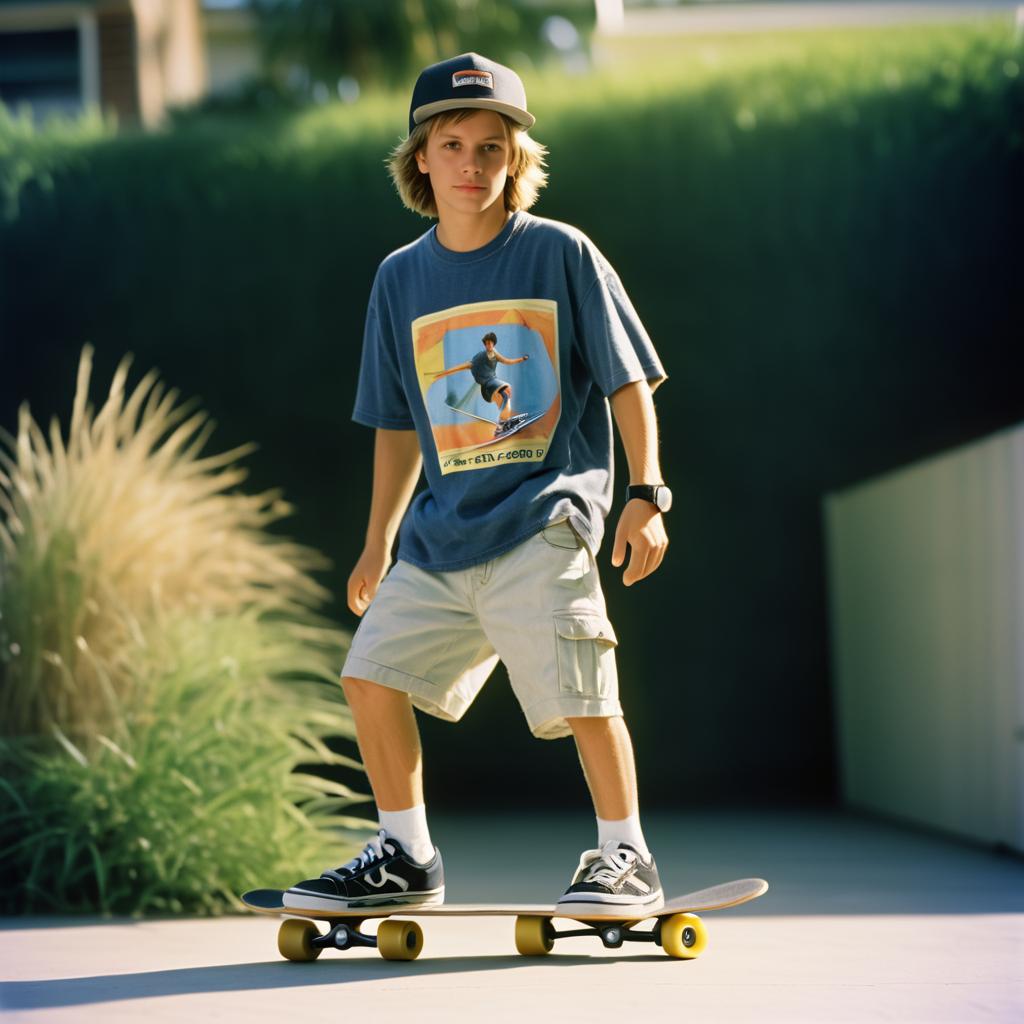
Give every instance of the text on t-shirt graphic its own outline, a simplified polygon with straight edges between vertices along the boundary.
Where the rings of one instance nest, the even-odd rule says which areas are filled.
[[[418,380],[431,427],[442,473],[493,468],[520,462],[543,461],[561,412],[557,304],[554,300],[526,298],[464,304],[421,316],[411,323],[411,337]]]

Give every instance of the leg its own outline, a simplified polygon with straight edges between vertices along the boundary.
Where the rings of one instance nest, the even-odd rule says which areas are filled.
[[[579,755],[598,819],[621,820],[631,816],[638,811],[637,782],[632,744],[624,719],[620,716],[610,717],[587,717],[567,718],[575,738]]]
[[[535,737],[556,738],[573,732],[598,819],[598,848],[585,850],[558,907],[585,914],[592,911],[640,916],[664,902],[653,859],[640,831],[633,748],[618,699],[618,679],[615,661],[616,634],[607,617],[595,560],[569,522],[549,526],[496,561],[489,587],[477,601],[481,621],[507,666],[513,687]]]
[[[584,908],[597,904],[631,908],[642,914],[661,906],[664,901],[656,866],[644,839],[639,820],[636,776],[632,745],[624,720],[621,716],[566,718],[574,734],[598,820],[598,851],[585,854],[569,888],[559,901],[560,906]]]
[[[508,384],[494,392],[491,400],[499,409],[499,421],[505,421],[512,415],[511,402],[511,388]]]
[[[286,907],[327,911],[373,905],[400,905],[413,902],[442,903],[444,896],[444,875],[440,855],[430,843],[423,804],[421,746],[409,694],[361,678],[342,676],[342,686],[354,717],[359,747],[377,805],[382,831],[353,859],[315,879],[307,879],[285,891],[282,898]]]
[[[365,680],[343,677],[341,681],[355,723],[359,748],[379,811],[397,811],[423,804],[422,757],[419,733],[409,695],[400,691]]]

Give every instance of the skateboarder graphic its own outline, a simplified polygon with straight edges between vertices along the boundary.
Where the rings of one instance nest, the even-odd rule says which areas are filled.
[[[511,359],[504,356],[497,349],[497,338],[495,332],[487,332],[482,339],[484,349],[468,361],[435,374],[437,380],[465,370],[470,370],[484,401],[498,405],[498,421],[494,436],[500,437],[524,424],[529,417],[527,413],[514,414],[512,406],[512,385],[497,376],[497,364],[514,365],[525,362],[530,358],[527,354]],[[456,406],[449,406],[461,412]]]

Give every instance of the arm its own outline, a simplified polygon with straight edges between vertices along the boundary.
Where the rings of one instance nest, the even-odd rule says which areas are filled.
[[[496,353],[498,361],[506,365],[514,365],[528,360],[530,356],[526,355],[516,358],[509,358],[505,357],[499,353]]]
[[[647,382],[634,382],[621,387],[610,396],[610,403],[629,466],[631,485],[662,483],[658,454],[657,423],[651,388]],[[628,586],[654,572],[661,563],[668,543],[661,512],[649,502],[636,498],[627,502],[620,515],[616,531],[611,564],[617,568],[624,563],[627,543],[631,549],[630,562],[623,576],[623,583]]]
[[[370,514],[364,549],[349,579],[347,588],[348,608],[361,617],[372,600],[391,562],[391,549],[401,521],[410,501],[422,467],[422,457],[416,430],[376,429],[373,482]]]
[[[457,366],[449,368],[434,374],[435,379],[440,379],[440,378],[454,373],[472,368],[471,363],[467,362]]]

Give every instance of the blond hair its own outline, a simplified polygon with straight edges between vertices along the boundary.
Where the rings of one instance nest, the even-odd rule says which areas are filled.
[[[409,209],[424,216],[436,218],[438,213],[429,175],[421,172],[416,160],[416,153],[425,147],[432,132],[452,122],[458,123],[478,112],[476,108],[460,108],[437,114],[416,126],[406,139],[395,147],[386,161],[391,178],[404,205]],[[536,202],[540,189],[548,182],[543,160],[547,154],[546,147],[529,136],[527,132],[504,114],[498,113],[508,144],[512,151],[511,167],[504,189],[504,207],[511,212],[528,209]]]

